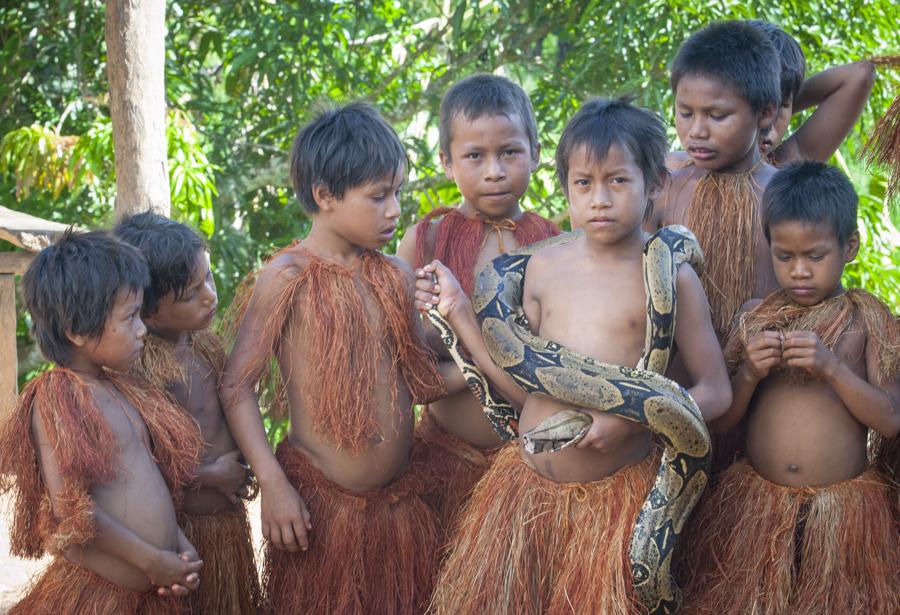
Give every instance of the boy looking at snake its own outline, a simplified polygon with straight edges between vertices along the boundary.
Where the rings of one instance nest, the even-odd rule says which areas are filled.
[[[557,226],[535,213],[521,211],[520,202],[528,186],[531,174],[539,163],[540,151],[536,124],[530,100],[520,86],[503,77],[480,73],[458,82],[445,93],[440,108],[440,159],[447,176],[455,182],[463,198],[459,207],[435,209],[407,232],[396,253],[414,267],[421,267],[435,259],[445,263],[470,295],[476,272],[499,254],[559,234]],[[439,482],[433,485],[430,501],[438,513],[439,529],[447,539],[457,512],[503,442],[485,418],[481,405],[468,388],[427,405],[416,431],[423,462],[438,471]]]
[[[871,429],[885,438],[896,438],[900,425],[900,328],[886,305],[862,289],[844,290],[841,284],[842,269],[858,253],[857,197],[848,179],[835,168],[815,161],[790,164],[775,175],[765,191],[763,224],[780,290],[762,300],[749,301],[726,345],[726,358],[732,373],[733,402],[727,413],[710,425],[715,431],[727,431],[747,416],[746,456],[722,473],[692,521],[699,529],[687,553],[686,611],[699,614],[784,613],[807,615],[822,613],[895,614],[900,594],[900,550],[892,509],[898,494],[867,459],[867,440]]]
[[[230,430],[260,485],[262,533],[268,542],[264,567],[264,592],[276,613],[407,614],[423,612],[431,593],[438,536],[432,508],[420,497],[431,480],[428,468],[409,460],[413,441],[413,403],[425,403],[466,385],[458,368],[450,361],[438,364],[422,343],[420,325],[413,303],[413,270],[403,260],[378,252],[393,236],[400,213],[399,197],[408,157],[394,131],[371,106],[355,103],[321,114],[300,130],[292,148],[291,175],[297,198],[313,219],[309,235],[275,254],[256,276],[223,377],[223,399]],[[255,388],[266,381],[274,359],[277,364],[273,413],[291,418],[288,433],[273,456],[268,444]]]
[[[593,419],[588,431],[575,445],[553,453],[530,454],[523,445],[504,447],[475,489],[461,517],[431,605],[435,613],[646,613],[636,594],[629,552],[631,536],[660,464],[660,451],[648,430],[634,422],[594,409],[578,408]],[[665,131],[660,117],[620,100],[596,99],[585,103],[565,128],[557,150],[557,168],[574,226],[584,230],[540,245],[533,254],[525,274],[522,304],[529,329],[549,341],[544,348],[564,347],[596,361],[620,366],[636,364],[645,352],[648,302],[643,283],[645,268],[643,253],[648,239],[641,227],[664,181]],[[707,419],[718,417],[730,404],[727,374],[698,277],[690,266],[681,266],[669,284],[677,286],[677,315],[673,336],[697,385],[689,391]],[[435,261],[417,272],[417,306],[425,311],[435,306],[457,332],[480,331],[470,301],[446,267]],[[542,393],[527,396],[518,423],[522,434],[569,407]],[[594,395],[599,408],[605,408],[605,390],[613,400],[619,394],[604,387]],[[621,414],[645,412],[625,405]],[[574,386],[575,379],[554,386]]]
[[[0,428],[0,492],[13,491],[16,500],[11,526],[11,553],[33,559],[49,553],[55,558],[11,612],[16,615],[90,613],[180,614],[181,606],[171,595],[181,596],[197,588],[202,561],[177,524],[175,504],[194,472],[203,443],[195,423],[160,393],[141,380],[123,375],[139,357],[146,329],[140,318],[143,290],[149,280],[145,261],[139,251],[104,232],[68,233],[35,256],[24,277],[25,301],[32,318],[34,333],[43,354],[57,366],[31,381],[20,396],[18,406]]]
[[[179,524],[205,561],[204,582],[190,597],[189,612],[229,615],[255,615],[260,607],[260,590],[246,510],[239,498],[247,494],[248,473],[224,417],[218,392],[225,356],[222,341],[208,329],[216,313],[217,295],[204,243],[194,231],[185,225],[151,212],[144,212],[125,219],[114,227],[115,236],[141,250],[149,266],[150,282],[143,296],[142,318],[148,329],[140,359],[132,370],[161,391],[170,395],[184,411],[200,425],[205,447],[195,479],[186,490],[178,516]]]

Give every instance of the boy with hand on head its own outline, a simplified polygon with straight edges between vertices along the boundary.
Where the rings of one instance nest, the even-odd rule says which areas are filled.
[[[431,605],[435,613],[640,613],[633,587],[629,553],[630,535],[659,468],[660,454],[647,429],[633,421],[583,407],[593,420],[588,433],[575,446],[535,456],[520,445],[503,448],[474,491],[462,514]],[[666,134],[660,117],[619,100],[596,99],[585,103],[565,128],[557,150],[557,171],[569,203],[572,222],[584,232],[569,241],[545,246],[533,254],[525,272],[523,308],[532,332],[600,362],[634,366],[643,354],[648,305],[644,287],[643,249],[647,238],[641,226],[665,179]],[[698,277],[688,265],[677,270],[677,320],[673,334],[696,386],[689,391],[708,420],[719,416],[730,404],[727,376]],[[436,306],[471,350],[484,343],[469,300],[446,267],[435,261],[419,271],[416,296],[421,310]],[[522,434],[567,407],[549,396],[528,394],[518,423]]]
[[[142,317],[148,329],[140,359],[131,370],[161,391],[169,394],[188,415],[199,423],[205,447],[195,478],[185,491],[177,518],[187,537],[205,559],[204,584],[189,597],[191,613],[256,614],[260,606],[260,590],[246,510],[239,499],[247,494],[248,473],[224,417],[218,391],[226,356],[221,341],[208,329],[216,313],[217,296],[204,243],[191,228],[152,212],[145,212],[127,218],[115,226],[114,235],[142,252],[149,266],[150,282],[143,296]]]
[[[413,267],[421,267],[435,259],[443,262],[457,278],[466,292],[471,294],[475,273],[501,253],[559,234],[556,225],[534,213],[521,211],[520,201],[528,186],[531,174],[539,163],[540,147],[531,101],[520,86],[503,77],[480,73],[464,79],[449,89],[442,100],[440,112],[440,158],[446,174],[459,188],[463,199],[459,207],[435,209],[408,231],[396,253]],[[416,431],[424,464],[439,470],[440,481],[430,499],[438,514],[439,528],[447,539],[457,512],[503,442],[484,416],[481,405],[469,390],[465,389],[429,404]]]
[[[223,394],[229,426],[260,484],[263,535],[268,540],[263,587],[274,610],[279,613],[414,613],[423,611],[431,593],[438,536],[432,510],[421,497],[431,479],[419,464],[409,462],[413,436],[412,403],[425,403],[466,384],[458,368],[450,360],[438,366],[422,342],[421,325],[413,304],[414,271],[404,261],[378,252],[392,237],[400,214],[399,197],[408,158],[395,132],[371,106],[355,103],[320,115],[300,131],[293,146],[291,172],[298,199],[313,217],[309,236],[280,251],[263,267],[251,292],[223,378]],[[290,429],[274,456],[267,442],[254,389],[275,358],[278,366],[277,398],[289,407]]]
[[[722,615],[745,613],[851,613],[896,614],[900,583],[900,551],[891,503],[897,496],[876,470],[867,467],[867,441],[870,428],[885,438],[895,438],[900,427],[900,330],[888,307],[864,290],[841,288],[842,268],[855,257],[859,246],[856,218],[857,197],[848,179],[838,170],[816,161],[790,164],[774,176],[764,195],[764,228],[780,290],[764,299],[748,303],[728,341],[725,354],[732,372],[733,402],[728,412],[710,426],[717,431],[728,431],[747,414],[746,457],[723,472],[693,520],[700,529],[687,554],[686,612]]]
[[[56,556],[11,614],[51,613],[180,613],[175,598],[197,588],[202,563],[176,522],[175,504],[197,465],[202,444],[196,425],[161,394],[140,381],[123,375],[139,358],[146,330],[140,318],[143,290],[148,283],[147,265],[139,252],[104,232],[68,233],[36,256],[23,278],[25,300],[41,352],[58,366],[31,381],[20,396],[17,407],[0,430],[0,491],[13,491],[16,497],[11,530],[11,553],[23,557]]]
[[[781,101],[772,127],[761,135],[760,146],[769,163],[778,167],[797,160],[816,160],[824,162],[831,158],[859,118],[874,84],[874,65],[869,61],[860,61],[830,68],[805,80],[806,63],[804,55],[796,40],[775,24],[759,20],[749,20],[748,23],[760,29],[772,41],[780,58]],[[811,107],[816,108],[809,118],[784,141],[792,115]]]
[[[705,271],[701,279],[708,298],[717,335],[724,337],[741,305],[750,298],[766,296],[775,286],[774,276],[759,223],[761,194],[775,170],[763,160],[759,146],[760,133],[771,128],[780,97],[778,56],[771,42],[758,28],[744,22],[730,21],[711,24],[693,35],[680,47],[672,66],[670,82],[675,96],[675,126],[681,143],[689,157],[685,164],[674,170],[647,228],[652,229],[671,224],[684,224],[695,234],[706,257]]]

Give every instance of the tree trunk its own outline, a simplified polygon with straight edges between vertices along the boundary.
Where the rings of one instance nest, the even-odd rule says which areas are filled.
[[[113,127],[117,192],[115,202],[115,212],[117,221],[127,215],[152,209],[166,216],[170,214],[170,193],[167,164],[166,115],[164,76],[165,48],[165,0],[107,0],[105,34],[108,55],[107,70],[110,92],[110,109]]]

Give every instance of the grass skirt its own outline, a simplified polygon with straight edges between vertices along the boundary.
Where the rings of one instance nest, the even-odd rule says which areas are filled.
[[[643,612],[632,591],[632,578],[628,552],[634,522],[653,482],[660,461],[657,450],[639,463],[598,482],[588,483],[557,483],[539,476],[521,460],[516,445],[501,449],[460,515],[457,532],[450,545],[450,553],[441,572],[432,604],[432,613],[451,615],[477,613],[529,615],[565,613],[619,615]]]
[[[278,446],[277,457],[292,485],[296,487],[309,509],[313,526],[308,552],[294,552],[267,547],[265,560],[264,585],[269,604],[277,615],[312,614],[368,615],[376,613],[403,615],[423,612],[430,596],[434,575],[434,553],[438,545],[433,511],[419,495],[425,490],[426,479],[416,465],[411,465],[403,475],[382,489],[365,492],[349,491],[331,482],[296,449],[284,441]]]
[[[709,496],[698,507],[681,561],[681,584],[685,594],[683,612],[692,614],[737,615],[804,615],[837,614],[897,615],[900,592],[900,543],[892,518],[890,490],[878,473],[871,470],[854,479],[821,488],[795,488],[778,485],[760,477],[745,459],[723,472]]]
[[[256,615],[261,609],[261,593],[248,520],[245,508],[242,503],[238,508],[206,515],[183,512],[178,515],[179,525],[204,562],[199,589],[188,597],[189,612],[198,615],[208,614],[225,615]]]
[[[57,557],[34,583],[24,598],[9,610],[9,615],[174,615],[185,612],[187,602],[179,599],[160,597],[153,591],[138,593],[113,584],[86,569],[76,565],[62,557]]]

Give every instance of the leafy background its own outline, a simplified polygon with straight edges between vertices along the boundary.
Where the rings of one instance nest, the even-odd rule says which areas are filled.
[[[810,75],[833,65],[900,51],[900,6],[893,0],[837,3],[821,1],[744,2],[695,0],[499,2],[429,1],[305,2],[173,0],[167,3],[166,95],[173,217],[194,225],[208,235],[222,308],[228,307],[238,280],[272,250],[307,232],[310,220],[292,197],[287,174],[287,152],[296,130],[325,105],[362,98],[376,104],[402,135],[412,162],[404,194],[401,228],[440,203],[452,203],[458,196],[454,185],[441,175],[437,155],[437,112],[442,92],[455,81],[476,71],[498,72],[518,81],[532,97],[545,154],[526,196],[527,206],[562,221],[566,208],[552,171],[552,154],[563,124],[588,96],[630,94],[671,121],[672,96],[667,85],[667,66],[681,41],[710,20],[760,18],[776,22],[797,39],[806,53]],[[0,9],[0,204],[48,219],[98,228],[110,224],[115,184],[103,29],[105,4],[99,0],[40,2],[26,0]],[[871,289],[896,307],[900,306],[900,254],[896,214],[892,221],[884,202],[885,174],[865,170],[856,157],[865,135],[899,89],[900,74],[880,73],[866,112],[833,161],[850,175],[860,194],[864,249],[846,272],[846,283]],[[42,363],[27,335],[28,316],[22,309],[19,324],[21,376],[27,379]]]

